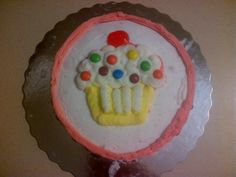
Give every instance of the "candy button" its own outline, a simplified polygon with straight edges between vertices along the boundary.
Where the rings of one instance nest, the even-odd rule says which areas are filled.
[[[153,76],[155,79],[161,79],[163,76],[163,74],[161,70],[157,69],[155,71],[154,69]]]
[[[90,61],[93,61],[91,62],[96,63],[100,61],[101,60],[101,56],[97,53],[93,53],[90,55],[90,59],[89,57]]]
[[[150,70],[151,66],[150,62],[146,60],[144,61],[142,61],[140,65],[140,67],[143,71],[147,71]]]
[[[91,73],[88,71],[84,71],[80,73],[80,78],[85,81],[86,81],[90,80],[91,76]]]
[[[137,50],[136,49],[132,49],[128,51],[126,55],[127,55],[128,59],[132,60],[136,60],[138,58],[139,54]]]
[[[129,78],[131,83],[135,84],[136,83],[139,81],[139,75],[135,73],[133,74],[131,74]]]
[[[107,66],[103,66],[99,68],[99,74],[103,76],[106,76],[108,74],[108,70],[109,71]]]
[[[122,70],[118,69],[116,69],[115,71],[114,69],[113,76],[115,79],[119,79],[123,77],[124,73]]]
[[[108,64],[113,65],[117,63],[117,57],[114,55],[109,55],[107,58],[107,63],[110,63]]]

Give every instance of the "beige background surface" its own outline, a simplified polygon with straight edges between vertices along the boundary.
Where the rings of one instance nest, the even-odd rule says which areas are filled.
[[[176,166],[174,170],[163,175],[163,177],[236,177],[236,118],[235,114],[236,102],[235,86],[236,80],[236,18],[235,14],[236,10],[236,5],[235,1],[225,0],[182,0],[175,1],[167,0],[149,0],[142,3],[149,7],[154,7],[158,9],[162,12],[170,15],[174,19],[181,23],[184,28],[191,33],[195,41],[200,44],[202,52],[207,60],[209,68],[212,74],[212,82],[214,90],[213,95],[213,106],[210,112],[210,119],[205,128],[205,133],[199,140],[193,151],[191,151],[184,162]],[[60,169],[57,164],[50,161],[45,153],[38,148],[36,141],[29,133],[29,127],[24,118],[24,110],[21,103],[23,97],[21,89],[24,79],[24,72],[28,65],[28,59],[34,52],[35,47],[42,39],[45,33],[53,28],[56,22],[62,20],[69,14],[75,12],[84,7],[89,7],[98,2],[106,2],[108,1],[56,0],[41,1],[39,0],[0,0],[0,77],[0,177],[73,177],[70,173],[65,172]],[[141,0],[132,2],[143,2]]]

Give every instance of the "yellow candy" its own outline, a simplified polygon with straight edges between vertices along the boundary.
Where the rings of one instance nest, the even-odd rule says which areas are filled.
[[[132,60],[136,60],[139,56],[139,52],[135,49],[132,49],[128,51],[126,55],[127,55],[128,59]]]

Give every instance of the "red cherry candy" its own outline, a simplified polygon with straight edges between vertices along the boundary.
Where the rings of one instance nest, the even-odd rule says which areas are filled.
[[[107,66],[103,66],[99,68],[99,74],[103,76],[106,76],[108,74],[108,70],[109,71]]]
[[[129,43],[129,36],[127,32],[120,30],[112,32],[108,35],[107,42],[108,44],[113,46],[116,47],[123,45],[125,45]]]
[[[161,70],[157,69],[155,71],[154,69],[153,76],[155,79],[161,79],[163,76],[163,74]]]
[[[88,71],[84,71],[80,73],[80,78],[85,81],[86,81],[90,80],[91,76],[91,73]]]
[[[107,58],[107,62],[112,65],[116,64],[117,62],[117,57],[114,55],[109,55]]]

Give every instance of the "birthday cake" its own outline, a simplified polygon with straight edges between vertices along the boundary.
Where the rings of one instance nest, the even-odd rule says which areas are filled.
[[[156,153],[175,137],[179,134],[187,120],[189,113],[192,108],[195,83],[194,67],[189,56],[180,42],[161,25],[144,18],[119,12],[113,12],[105,15],[94,17],[78,26],[67,39],[58,51],[55,60],[52,73],[51,84],[51,89],[53,105],[57,116],[74,140],[83,145],[92,152],[107,158],[112,159],[131,160]]]

